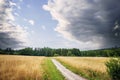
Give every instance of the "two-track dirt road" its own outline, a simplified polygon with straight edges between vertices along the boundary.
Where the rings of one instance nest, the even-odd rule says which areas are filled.
[[[54,59],[52,59],[52,61],[60,72],[61,72],[63,76],[64,76],[66,80],[88,80],[86,79],[85,79],[72,72],[66,68],[60,63]]]

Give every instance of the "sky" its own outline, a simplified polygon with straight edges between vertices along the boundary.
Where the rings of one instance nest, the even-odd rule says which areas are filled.
[[[91,49],[96,49],[107,48],[111,47],[120,46],[120,4],[120,0],[112,1],[114,0],[62,0],[1,0],[0,5],[0,48],[9,48],[7,47],[13,48],[34,47],[41,47],[62,48],[78,48],[82,50]]]

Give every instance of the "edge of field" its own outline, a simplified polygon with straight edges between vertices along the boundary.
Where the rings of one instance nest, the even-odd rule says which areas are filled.
[[[45,71],[43,75],[43,80],[65,80],[65,76],[64,78],[63,75],[61,73],[60,71],[59,73],[59,71],[56,67],[51,60],[51,58],[46,58],[45,63],[44,61],[43,67],[44,71]]]
[[[95,76],[96,77],[91,77],[89,76],[85,73],[81,71],[76,69],[68,64],[67,64],[59,59],[54,57],[54,59],[56,59],[58,61],[64,66],[68,69],[76,74],[80,75],[80,76],[85,78],[89,80],[107,80],[105,79],[100,78],[102,77],[97,76],[97,74],[101,75],[103,73],[97,73],[93,71],[88,69],[87,71],[90,73],[92,73],[90,74]],[[103,74],[102,76],[104,76]],[[109,80],[110,80],[110,79],[109,78]]]

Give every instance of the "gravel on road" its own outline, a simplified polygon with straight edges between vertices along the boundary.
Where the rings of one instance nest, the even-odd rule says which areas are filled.
[[[54,59],[52,59],[52,61],[55,65],[57,68],[62,74],[65,78],[67,80],[88,80],[84,78],[83,78],[76,74],[66,68],[60,63],[56,60]]]

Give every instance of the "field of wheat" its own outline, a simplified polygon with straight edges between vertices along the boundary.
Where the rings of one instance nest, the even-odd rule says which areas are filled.
[[[42,80],[44,71],[43,70],[42,63],[43,65],[45,57],[38,57],[28,56],[30,57],[26,56],[16,56],[4,55],[0,55],[0,80]]]
[[[51,74],[55,74],[60,77],[59,80],[64,78],[62,76],[57,73],[59,73],[54,66],[47,57],[43,57],[29,56],[23,56],[7,55],[0,55],[0,80],[45,80],[43,79],[51,80],[53,76],[53,79],[55,80],[53,75],[49,75]],[[109,58],[101,57],[55,57],[56,59],[69,69],[74,72],[86,78],[88,78],[88,80],[110,80],[110,79],[106,71],[106,69],[105,62],[109,60]],[[53,72],[54,69],[54,73],[51,72]],[[50,70],[51,70],[53,71],[49,71]]]
[[[110,79],[106,71],[106,69],[105,62],[109,60],[109,58],[99,57],[57,57],[56,59],[60,62],[65,66],[74,72],[87,78],[93,80],[110,80]]]

